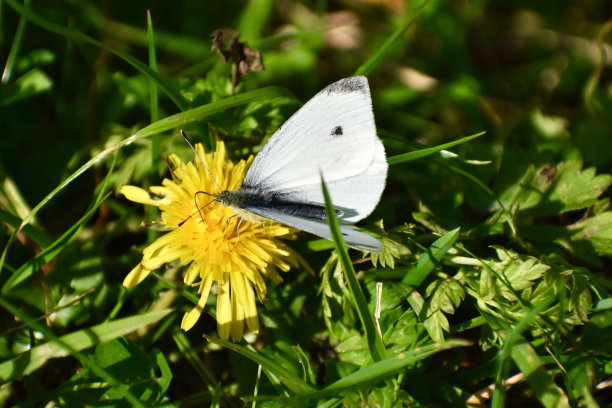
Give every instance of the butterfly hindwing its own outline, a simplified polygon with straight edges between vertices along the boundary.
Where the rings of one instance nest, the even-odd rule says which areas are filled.
[[[263,208],[255,206],[247,206],[242,209],[264,218],[272,220],[313,234],[326,239],[333,240],[327,221],[316,219],[297,216],[279,211],[274,208]],[[381,243],[370,235],[363,232],[357,231],[355,226],[351,225],[340,225],[340,229],[346,244],[351,247],[370,251],[379,252],[382,248]]]

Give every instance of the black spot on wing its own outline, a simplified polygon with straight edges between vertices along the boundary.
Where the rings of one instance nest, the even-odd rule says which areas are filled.
[[[366,94],[368,91],[368,86],[367,79],[361,75],[357,77],[351,77],[343,79],[332,84],[325,88],[325,90],[328,94],[339,93],[349,93],[358,92]]]
[[[339,136],[343,135],[343,130],[342,126],[337,126],[331,130],[331,135],[335,136]]]

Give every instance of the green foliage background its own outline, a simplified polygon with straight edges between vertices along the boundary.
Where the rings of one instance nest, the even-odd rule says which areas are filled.
[[[610,72],[612,4],[608,2],[382,1],[338,1],[112,2],[1,0],[0,51],[4,68],[0,86],[0,285],[0,405],[9,406],[316,406],[496,406],[597,407],[611,402],[612,305],[610,273],[612,250],[612,215],[609,186],[612,182],[612,86]],[[347,252],[341,241],[323,241],[304,234],[292,245],[316,271],[290,270],[281,285],[268,284],[269,296],[259,307],[262,329],[259,337],[237,344],[217,340],[215,318],[206,314],[188,334],[179,330],[181,314],[192,307],[196,295],[183,286],[179,264],[159,271],[129,292],[120,283],[140,259],[140,250],[159,233],[139,226],[157,215],[114,194],[123,184],[155,185],[168,173],[163,158],[173,152],[188,160],[193,156],[177,131],[184,128],[193,139],[209,145],[215,137],[225,140],[235,160],[252,154],[299,106],[327,84],[356,73],[369,76],[377,125],[391,164],[386,191],[375,213],[362,224],[385,243],[382,254]],[[263,54],[266,70],[246,74],[232,97],[231,70],[211,48],[210,35],[219,28],[234,33]],[[380,318],[375,317],[377,287],[381,283]],[[206,312],[215,313],[212,296]]]

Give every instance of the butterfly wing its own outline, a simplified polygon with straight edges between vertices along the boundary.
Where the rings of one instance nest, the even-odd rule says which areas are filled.
[[[265,208],[254,206],[246,206],[242,209],[264,218],[272,220],[313,234],[326,239],[333,240],[329,226],[326,221],[302,217],[279,211],[274,208]],[[381,252],[382,246],[380,242],[368,234],[356,230],[357,227],[350,225],[340,225],[340,229],[346,244],[351,247],[358,249],[364,249],[373,252]]]
[[[318,93],[290,118],[265,144],[254,160],[240,188],[279,194],[291,201],[325,205],[321,185],[321,173],[325,180],[335,207],[343,211],[340,223],[353,223],[369,215],[377,205],[385,185],[387,166],[383,144],[377,136],[368,83],[364,76],[345,78],[330,85]],[[315,220],[311,231],[305,228],[300,219],[284,221],[267,217],[330,239],[326,223]],[[326,232],[314,232],[324,228],[318,225],[324,225]],[[299,225],[293,225],[289,221],[300,221]],[[366,234],[351,230],[359,236]]]

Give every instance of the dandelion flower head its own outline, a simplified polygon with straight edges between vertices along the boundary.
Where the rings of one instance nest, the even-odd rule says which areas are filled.
[[[257,333],[259,329],[254,289],[261,300],[266,296],[265,276],[278,283],[281,279],[278,271],[288,271],[292,265],[297,267],[297,255],[278,238],[294,238],[295,231],[278,223],[244,221],[237,230],[240,217],[228,218],[233,214],[232,210],[212,201],[212,197],[198,192],[219,193],[217,186],[196,156],[192,162],[184,163],[177,155],[171,155],[169,159],[174,169],[175,180],[164,179],[161,186],[150,187],[149,192],[136,186],[123,186],[120,191],[129,200],[158,207],[162,215],[159,224],[171,230],[144,249],[142,261],[128,274],[123,283],[128,288],[135,286],[148,276],[150,272],[178,259],[187,268],[183,279],[186,285],[198,287],[199,303],[184,315],[181,326],[185,331],[191,329],[200,317],[211,292],[217,292],[217,325],[219,336],[224,339],[240,340],[244,333],[245,322],[250,332]],[[222,189],[231,190],[239,188],[253,157],[235,164],[227,158],[225,146],[222,142],[217,142],[215,153],[206,153],[199,143],[195,148],[198,154],[205,162]]]

